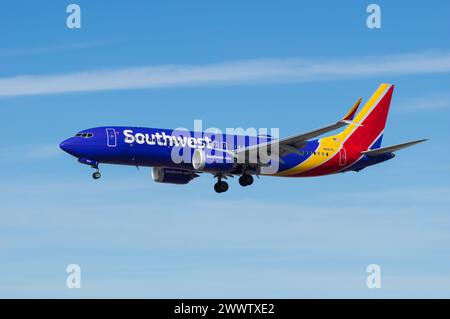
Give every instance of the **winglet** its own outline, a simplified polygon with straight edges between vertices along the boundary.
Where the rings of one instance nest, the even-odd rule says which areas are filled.
[[[348,112],[344,117],[344,118],[341,120],[345,122],[348,121],[352,121],[360,104],[362,100],[362,98],[359,98],[357,101]]]

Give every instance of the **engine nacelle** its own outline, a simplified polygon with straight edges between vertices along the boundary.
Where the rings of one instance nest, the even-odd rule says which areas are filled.
[[[197,175],[190,171],[178,169],[167,168],[153,167],[152,170],[152,177],[155,182],[163,183],[178,184],[185,184],[189,183]]]
[[[195,170],[205,171],[220,172],[227,172],[233,169],[236,165],[234,159],[231,155],[224,152],[217,151],[214,155],[203,149],[197,148],[194,152],[192,158],[192,165]]]

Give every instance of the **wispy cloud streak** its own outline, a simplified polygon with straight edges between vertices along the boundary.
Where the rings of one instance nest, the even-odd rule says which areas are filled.
[[[406,100],[400,102],[399,109],[406,111],[416,111],[437,110],[450,109],[450,94],[437,94],[433,95],[418,97]]]
[[[105,70],[97,70],[77,73],[46,75],[28,75],[0,78],[0,96],[13,96],[95,91],[125,89],[134,89],[187,86],[224,85],[287,82],[302,82],[349,78],[357,78],[397,74],[395,75],[438,73],[450,72],[450,53],[429,53],[424,53],[363,57],[349,59],[329,60],[313,60],[295,58],[279,59],[263,59],[239,61],[200,65],[173,65],[151,66]]]
[[[3,147],[0,151],[0,163],[21,162],[25,161],[48,160],[52,159],[62,154],[63,154],[59,147],[57,142],[53,143],[34,145],[26,144],[15,146],[7,147]]]

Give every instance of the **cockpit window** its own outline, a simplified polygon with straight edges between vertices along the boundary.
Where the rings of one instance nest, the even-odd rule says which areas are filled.
[[[74,136],[79,137],[85,138],[89,138],[93,137],[93,133],[78,133]]]

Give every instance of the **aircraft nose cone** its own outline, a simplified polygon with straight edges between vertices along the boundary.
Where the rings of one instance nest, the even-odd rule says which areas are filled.
[[[69,153],[73,150],[73,146],[71,142],[71,139],[67,139],[60,143],[60,145],[59,145],[62,150],[68,153]]]

